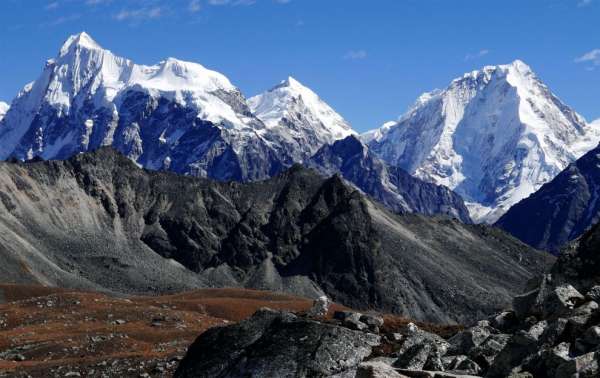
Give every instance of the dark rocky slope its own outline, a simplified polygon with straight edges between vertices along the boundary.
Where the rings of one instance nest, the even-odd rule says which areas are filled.
[[[219,377],[260,376],[265,372],[300,377],[353,377],[357,378],[448,377],[482,376],[492,378],[543,378],[600,377],[600,225],[597,225],[563,253],[550,273],[530,282],[524,293],[515,297],[512,308],[480,321],[446,339],[420,329],[412,323],[391,333],[386,327],[382,318],[349,312],[336,312],[334,316],[339,322],[305,317],[271,311],[262,311],[240,324],[210,331],[199,337],[189,349],[175,375],[179,378],[212,376]],[[316,359],[306,357],[314,350],[325,351]]]
[[[600,148],[595,148],[570,165],[555,178],[529,197],[516,204],[503,216],[498,220],[497,225],[521,240],[537,248],[556,252],[568,242],[580,236],[590,227],[600,221]]]
[[[354,136],[349,136],[344,139],[322,147],[316,154],[307,161],[306,165],[328,176],[338,173],[365,193],[380,202],[393,211],[401,213],[418,213],[428,215],[443,215],[461,220],[466,223],[472,222],[467,209],[461,197],[446,187],[426,182],[412,176],[407,172],[400,168],[388,165],[369,151],[368,147]]]
[[[543,270],[548,257],[526,246],[498,230],[483,226],[466,225],[457,221],[412,215],[395,215],[369,200],[337,176],[325,179],[313,171],[297,166],[273,179],[247,184],[217,182],[140,169],[131,161],[108,147],[92,153],[80,154],[66,161],[0,163],[0,272],[5,281],[128,292],[166,292],[205,286],[235,286],[285,291],[306,296],[326,294],[339,302],[355,308],[373,308],[403,314],[416,319],[446,322],[463,322],[491,312],[505,305],[529,278]]]

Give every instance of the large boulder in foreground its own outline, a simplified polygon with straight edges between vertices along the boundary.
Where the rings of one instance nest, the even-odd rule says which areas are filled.
[[[354,377],[362,361],[371,354],[373,347],[379,344],[380,339],[378,335],[356,331],[334,325],[298,317],[294,314],[266,309],[262,309],[246,320],[231,326],[210,329],[201,335],[190,347],[175,374],[176,378],[202,377],[219,378],[248,376],[257,377]]]

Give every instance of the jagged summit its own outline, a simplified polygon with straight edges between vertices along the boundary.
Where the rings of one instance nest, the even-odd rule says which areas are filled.
[[[470,205],[472,217],[480,221],[493,222],[514,204],[527,196],[554,177],[571,162],[596,145],[600,139],[600,129],[589,126],[581,116],[560,101],[523,61],[517,60],[510,64],[486,67],[466,74],[452,81],[446,89],[425,93],[396,123],[365,134],[363,138],[377,154],[389,163],[402,167],[422,179],[447,186],[461,194]]]
[[[296,160],[302,161],[314,153],[323,145],[356,133],[352,129],[349,123],[338,114],[313,91],[291,76],[268,91],[249,99],[249,105],[253,113],[262,120],[268,129],[276,132],[280,137],[282,143],[297,151]]]
[[[85,32],[81,32],[77,34],[72,35],[67,39],[60,49],[59,56],[63,56],[67,54],[75,48],[78,47],[89,49],[97,50],[101,50],[103,49],[90,35]]]

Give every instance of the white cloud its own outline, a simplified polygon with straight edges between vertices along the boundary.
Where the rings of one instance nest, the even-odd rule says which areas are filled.
[[[366,59],[368,54],[365,50],[349,50],[343,57],[344,59],[349,60],[359,60]]]
[[[188,9],[189,11],[193,13],[195,13],[201,10],[201,7],[200,0],[192,0],[189,2]]]
[[[113,0],[87,0],[85,1],[86,5],[91,6],[95,6],[107,3],[109,3]]]
[[[58,8],[59,4],[59,2],[58,1],[54,1],[49,3],[45,6],[46,11],[47,10],[52,10]]]
[[[77,20],[81,18],[81,14],[71,14],[73,15],[69,15],[61,16],[53,20],[46,22],[40,25],[45,27],[48,26],[55,26],[63,24],[69,22]]]
[[[141,21],[160,18],[163,14],[163,9],[160,7],[153,7],[151,8],[129,9],[124,9],[119,12],[112,17],[119,21]]]
[[[600,66],[600,49],[594,49],[577,58],[573,61],[576,63],[587,63],[592,65],[593,66]],[[593,70],[593,68],[588,67],[588,70]]]
[[[487,49],[483,49],[475,53],[469,53],[465,56],[464,60],[467,61],[475,59],[480,58],[489,54],[490,52],[491,51]]]
[[[579,7],[585,7],[592,4],[593,0],[580,0],[577,5]]]
[[[231,5],[235,6],[242,5],[246,6],[255,4],[257,0],[208,0],[208,4],[216,6]]]

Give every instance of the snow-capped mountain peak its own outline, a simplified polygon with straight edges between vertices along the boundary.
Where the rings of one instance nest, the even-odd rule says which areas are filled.
[[[600,139],[600,131],[588,125],[583,118],[561,102],[539,79],[528,65],[518,59],[510,64],[486,67],[466,74],[452,81],[446,89],[425,93],[394,126],[387,125],[376,132],[367,133],[362,140],[369,140],[370,147],[389,163],[399,165],[420,178],[447,186],[461,194],[469,204],[475,220],[493,222],[512,205],[527,196],[556,175],[570,163],[597,144]]]
[[[322,145],[331,143],[336,140],[355,134],[350,125],[312,90],[302,84],[297,80],[290,76],[272,89],[262,94],[253,97],[248,100],[250,108],[255,115],[264,122],[269,132],[275,132],[284,143],[293,145],[295,149],[300,152],[297,158],[301,161],[316,152]]]
[[[154,65],[139,65],[128,59],[117,56],[97,43],[86,32],[68,37],[55,58],[48,60],[39,78],[21,91],[3,120],[0,130],[0,160],[12,156],[23,159],[39,156],[46,158],[63,158],[104,145],[117,145],[121,151],[147,168],[158,169],[165,165],[172,166],[179,164],[178,170],[186,172],[191,169],[205,175],[207,162],[199,163],[195,162],[201,155],[212,161],[222,154],[232,154],[224,145],[241,155],[245,145],[255,143],[266,148],[257,131],[264,128],[263,123],[252,115],[242,94],[224,75],[206,68],[199,64],[169,58]],[[195,150],[182,153],[179,146],[190,142],[191,133],[208,133],[206,143],[187,147]],[[199,129],[195,122],[209,123],[217,130]],[[171,155],[176,149],[180,155],[178,160]],[[238,171],[232,172],[233,177],[244,176]]]
[[[67,55],[71,52],[78,47],[86,49],[95,50],[101,50],[103,49],[90,35],[85,32],[81,32],[81,33],[70,36],[65,42],[61,48],[59,54],[60,57]]]

